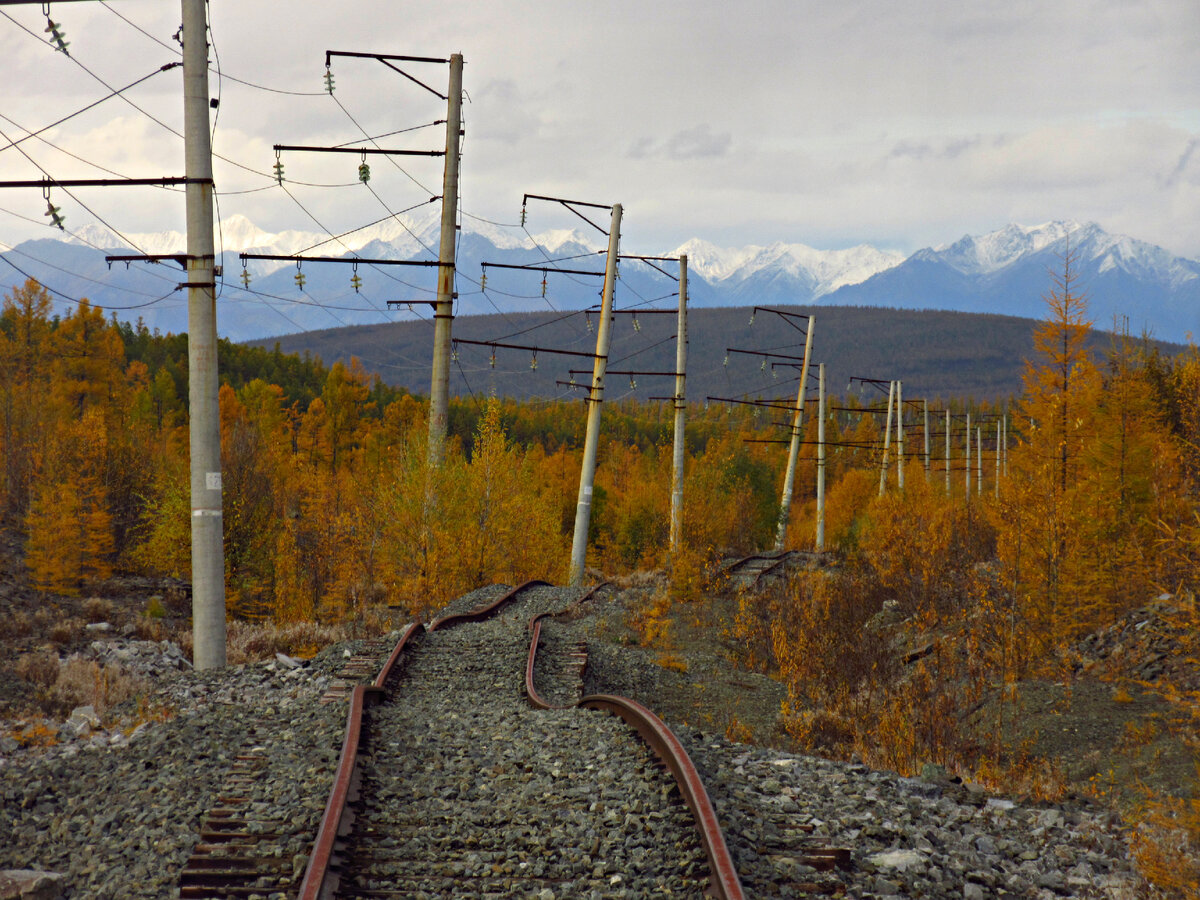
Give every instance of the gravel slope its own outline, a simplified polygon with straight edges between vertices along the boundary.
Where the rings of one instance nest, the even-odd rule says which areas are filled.
[[[154,694],[175,708],[171,718],[146,724],[131,736],[92,729],[82,714],[52,748],[31,750],[0,739],[0,869],[39,869],[62,874],[63,897],[177,897],[177,876],[197,839],[197,829],[238,753],[256,751],[268,759],[260,787],[263,817],[288,824],[280,849],[286,883],[300,872],[325,799],[300,792],[300,783],[328,781],[340,746],[345,704],[320,704],[320,697],[354,646],[338,644],[299,666],[287,659],[197,674],[163,653]],[[677,730],[707,781],[749,896],[791,898],[839,888],[849,897],[921,897],[978,900],[989,897],[1135,898],[1150,894],[1131,869],[1124,836],[1108,814],[1080,805],[1023,806],[1001,798],[988,798],[932,774],[927,781],[740,744],[686,726]],[[630,695],[654,708],[663,670],[642,656],[594,639],[589,688]],[[817,872],[803,860],[812,847],[849,847],[852,866],[844,872]],[[599,600],[591,612],[568,627],[584,634],[606,610]],[[498,588],[468,594],[453,606],[472,608]],[[109,645],[130,644],[117,637]]]

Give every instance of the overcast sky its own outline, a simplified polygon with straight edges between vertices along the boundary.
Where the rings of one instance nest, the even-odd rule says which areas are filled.
[[[221,215],[241,213],[266,230],[345,231],[440,193],[441,160],[402,160],[409,178],[379,157],[370,160],[376,197],[356,181],[357,156],[285,154],[287,179],[342,187],[270,187],[275,143],[330,145],[416,126],[445,117],[445,103],[374,60],[334,59],[337,101],[322,93],[325,50],[465,57],[466,127],[462,173],[463,210],[501,223],[515,223],[526,191],[625,207],[623,250],[662,253],[695,236],[729,247],[785,240],[828,250],[865,243],[906,252],[1017,222],[1030,225],[1053,219],[1089,221],[1200,259],[1200,4],[1193,0],[1092,0],[756,2],[480,2],[211,0],[212,35],[223,75],[308,96],[272,93],[213,76],[212,91],[221,95],[214,150],[254,172],[216,161]],[[48,47],[39,5],[0,9],[0,55],[5,81],[0,127],[9,140],[68,115],[109,92],[82,67]],[[180,14],[177,0],[52,3],[75,60],[116,89],[170,62]],[[58,147],[126,177],[183,175],[182,140],[119,99],[111,99],[44,134]],[[156,189],[106,188],[54,194],[72,229],[93,220],[81,202],[122,232],[184,229],[183,197]],[[167,125],[182,132],[181,75],[177,68],[131,89],[125,96]],[[0,199],[0,242],[7,244],[49,232],[10,213],[44,223],[45,202],[37,190],[8,190]],[[103,173],[33,138],[19,146],[53,177],[105,177]],[[433,149],[443,142],[437,127],[379,139],[381,147]],[[0,151],[0,179],[23,179],[42,174],[15,149]],[[582,224],[544,206],[530,206],[530,230]],[[410,64],[405,70],[445,91],[446,66]]]

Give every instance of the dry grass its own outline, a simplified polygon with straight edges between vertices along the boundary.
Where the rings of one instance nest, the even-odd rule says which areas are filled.
[[[59,672],[59,660],[56,654],[46,651],[42,651],[34,653],[26,654],[17,659],[14,668],[16,675],[43,691],[49,690],[57,680]]]
[[[24,611],[15,610],[10,613],[0,617],[0,639],[17,639],[29,636],[34,630],[34,618]]]
[[[72,656],[60,666],[57,679],[52,687],[52,695],[64,712],[79,706],[92,705],[101,717],[113,706],[145,693],[149,686],[147,681],[131,674],[116,664],[101,665],[94,661]]]
[[[94,596],[84,600],[82,604],[82,611],[87,623],[111,622],[116,608],[110,599]]]
[[[84,624],[80,619],[70,618],[53,623],[49,630],[49,637],[52,643],[62,646],[69,645],[80,638],[84,630]]]
[[[64,716],[77,706],[92,705],[100,715],[104,715],[110,708],[126,700],[146,693],[149,685],[144,679],[132,675],[116,664],[102,666],[95,661],[75,656],[63,661],[51,650],[25,654],[14,663],[14,672],[21,678],[35,687],[38,707],[46,714]]]
[[[314,623],[292,623],[281,625],[271,623],[257,624],[240,621],[229,622],[227,633],[227,659],[230,664],[248,663],[272,658],[277,652],[291,656],[310,657],[324,646],[348,639],[348,629],[344,626],[321,625]]]

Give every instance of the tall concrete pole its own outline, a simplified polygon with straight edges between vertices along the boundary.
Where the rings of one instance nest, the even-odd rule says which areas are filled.
[[[983,469],[982,438],[982,430],[981,426],[977,425],[976,430],[976,456],[977,468],[976,491],[977,495],[982,495]]]
[[[809,315],[806,332],[806,338],[802,369],[793,418],[789,451],[777,528],[775,551],[783,551],[785,543],[788,523],[794,490],[795,472],[802,432],[803,416],[806,393],[809,364],[815,324],[815,317]]]
[[[966,415],[965,473],[965,488],[966,498],[969,503],[971,489],[971,432],[970,415],[968,411]]]
[[[896,388],[896,427],[897,449],[897,470],[898,488],[902,491],[904,487],[904,417],[902,395],[902,382],[898,380],[895,382]]]
[[[818,453],[816,492],[817,515],[815,549],[819,552],[823,550],[825,534],[825,493],[826,459],[825,433],[826,425],[825,363],[819,364],[818,408]]]
[[[673,556],[681,548],[683,500],[683,480],[685,456],[685,391],[687,348],[687,255],[680,255],[679,260],[679,299],[676,346],[676,385],[674,401],[674,430],[670,533],[670,551]]]
[[[952,461],[951,452],[951,413],[948,407],[945,411],[945,488],[947,496],[950,496],[952,492],[951,471],[951,465]]]
[[[930,422],[928,400],[924,398],[923,402],[924,424],[924,465],[926,482],[928,482],[931,471],[931,443]]]
[[[192,564],[193,643],[194,664],[197,669],[217,668],[226,665],[226,642],[222,494],[215,297],[213,203],[208,77],[208,52],[205,0],[182,0],[185,154],[187,239],[190,473]]]
[[[883,496],[886,488],[889,457],[890,440],[893,411],[893,403],[896,386],[896,382],[892,380],[889,384],[888,407],[884,435],[884,442],[881,466],[879,496]]]
[[[1007,426],[1007,414],[1002,416],[1003,430],[1002,432],[1003,436],[1002,445],[1003,451],[1003,475],[1006,479],[1008,475],[1008,449]]]
[[[599,434],[601,406],[603,398],[604,381],[611,336],[613,294],[617,270],[622,209],[620,203],[612,206],[612,213],[600,318],[597,334],[597,341],[592,384],[588,400],[588,411],[583,462],[581,473],[569,574],[569,585],[577,588],[583,584]]]
[[[995,460],[995,473],[994,496],[998,498],[1001,473],[1001,454],[1002,432],[1002,418],[997,418],[997,430]]]
[[[444,452],[448,414],[449,372],[451,352],[457,230],[457,219],[463,58],[460,52],[451,55],[449,82],[440,238],[438,278],[429,420],[429,466],[440,466]]]

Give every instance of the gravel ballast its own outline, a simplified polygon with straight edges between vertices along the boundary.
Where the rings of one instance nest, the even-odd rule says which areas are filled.
[[[341,744],[346,704],[319,702],[343,662],[362,645],[337,645],[304,662],[284,658],[212,672],[194,673],[168,645],[138,646],[117,637],[94,650],[98,657],[124,650],[154,686],[153,699],[174,710],[170,717],[145,722],[130,733],[96,727],[84,710],[51,747],[25,747],[10,739],[0,739],[0,869],[59,873],[63,897],[125,898],[178,896],[178,876],[198,840],[199,828],[238,757],[253,753],[265,760],[251,798],[256,820],[273,823],[281,866],[279,890],[293,893],[318,824]],[[932,773],[924,780],[734,742],[675,723],[667,716],[704,777],[749,897],[794,898],[841,887],[846,897],[1027,898],[1131,898],[1149,895],[1129,861],[1126,838],[1113,816],[1082,804],[1027,805],[985,794]],[[433,727],[490,735],[489,767],[550,773],[564,797],[601,816],[631,814],[661,787],[638,794],[568,780],[573,760],[616,721],[600,713],[528,711],[504,674],[505,705],[484,719],[454,720],[427,713],[422,747],[434,741]],[[500,803],[502,784],[514,787],[502,802],[515,818],[521,808],[520,779],[492,779],[486,766],[465,750],[458,760],[433,758],[411,768],[412,779],[447,775],[466,793],[487,794],[487,803]],[[594,654],[587,689],[627,695],[655,709],[645,658],[608,648]],[[804,863],[805,853],[815,846],[850,848],[850,869],[823,873]],[[532,590],[529,605],[558,609],[576,594],[567,589]],[[449,631],[442,642],[466,641],[458,659],[477,662],[468,625]],[[504,589],[488,588],[455,601],[453,612],[476,607]],[[628,778],[644,782],[658,767],[621,759]],[[627,859],[615,872],[601,871],[605,894],[635,866]],[[700,896],[691,883],[673,883],[674,896]],[[581,852],[580,839],[563,831],[567,854]],[[586,617],[571,624],[570,641],[589,629]],[[545,841],[546,866],[560,852]],[[624,897],[649,896],[626,884]]]

